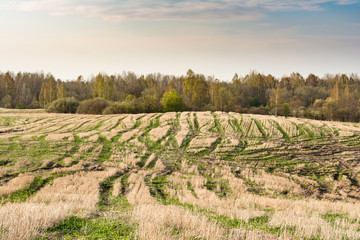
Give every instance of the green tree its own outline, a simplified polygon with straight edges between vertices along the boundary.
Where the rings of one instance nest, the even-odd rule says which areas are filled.
[[[105,80],[103,75],[99,73],[96,77],[95,79],[95,83],[94,83],[92,91],[93,95],[94,98],[98,97],[100,98],[104,98],[105,94]]]
[[[39,101],[41,106],[44,107],[49,103],[57,99],[57,90],[55,78],[51,75],[48,75],[44,81],[42,85],[39,97]]]
[[[113,100],[114,96],[114,76],[107,76],[105,77],[104,88],[104,98],[108,100]]]
[[[203,107],[208,104],[210,100],[209,91],[209,86],[203,76],[199,76],[201,77],[197,78],[194,84],[193,88],[192,99],[192,103],[196,110],[201,110],[202,108]]]
[[[164,111],[167,112],[173,112],[182,111],[185,107],[183,100],[179,94],[175,89],[172,89],[172,90],[165,92],[162,98],[161,99],[161,103]]]
[[[57,99],[66,98],[68,94],[67,93],[65,86],[64,82],[63,84],[62,82],[57,92]]]
[[[217,80],[218,81],[214,81],[209,84],[209,90],[211,102],[210,110],[219,111],[217,110],[224,111],[230,111],[233,107],[235,103],[234,98],[231,92],[228,87],[228,86],[223,83],[222,83]]]
[[[8,72],[2,77],[1,82],[1,88],[2,92],[1,101],[1,105],[5,107],[12,107],[15,96],[15,90],[16,90],[15,86],[15,82],[13,78],[9,72]]]
[[[104,74],[100,74],[100,73],[96,76],[95,80],[95,84],[94,82],[92,93],[93,91],[93,97],[96,98],[96,97],[101,98],[108,100],[113,100],[114,96],[114,76],[108,76]]]
[[[160,112],[161,110],[161,106],[158,95],[157,94],[155,89],[151,88],[146,88],[148,89],[143,90],[139,99],[142,111],[145,112],[149,113],[152,112]]]
[[[185,80],[183,83],[183,92],[185,99],[185,104],[191,108],[193,108],[193,104],[192,100],[193,94],[193,87],[195,83],[196,79],[195,73],[190,69],[187,72],[185,79]]]

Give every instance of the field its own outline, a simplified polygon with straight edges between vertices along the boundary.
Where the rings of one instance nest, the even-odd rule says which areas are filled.
[[[49,114],[38,111],[0,109],[0,239],[360,239],[360,124],[232,113],[212,112],[195,112],[118,115],[79,115]]]

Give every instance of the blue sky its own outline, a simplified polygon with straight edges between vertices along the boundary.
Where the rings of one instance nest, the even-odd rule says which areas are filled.
[[[146,74],[155,72],[178,75],[185,74],[188,68],[224,80],[230,80],[235,72],[243,76],[252,70],[280,77],[297,71],[306,76],[311,72],[323,77],[324,73],[359,73],[360,59],[360,1],[350,0],[329,1],[325,0],[237,0],[161,0],[122,0],[118,1],[110,0],[0,0],[0,71],[41,71],[50,72],[63,80],[74,79],[80,74],[86,77],[101,71],[110,74],[132,71],[138,74]]]

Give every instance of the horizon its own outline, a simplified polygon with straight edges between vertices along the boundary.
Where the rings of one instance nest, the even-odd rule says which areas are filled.
[[[1,71],[50,73],[63,81],[76,79],[80,75],[88,78],[101,72],[109,74],[120,74],[125,71],[141,75],[156,73],[178,76],[185,75],[188,69],[225,81],[230,81],[235,73],[242,77],[252,71],[280,78],[297,71],[304,77],[312,73],[322,78],[326,74],[358,74],[360,62],[360,28],[360,1],[343,0],[331,1],[324,0],[288,1],[269,0],[259,3],[250,0],[234,1],[217,0],[209,1],[157,1],[153,0],[144,2],[119,1],[27,0],[14,1],[7,0],[0,2],[0,28],[4,37],[0,39],[2,54],[0,65]]]

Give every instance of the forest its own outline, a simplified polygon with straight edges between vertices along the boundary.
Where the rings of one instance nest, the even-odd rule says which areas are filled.
[[[85,79],[80,75],[76,80],[64,81],[55,78],[52,74],[20,72],[16,74],[12,72],[0,72],[0,107],[21,109],[26,108],[45,108],[48,112],[69,113],[102,114],[138,113],[181,111],[217,111],[301,117],[313,119],[360,122],[360,79],[358,75],[354,74],[349,75],[343,74],[332,75],[327,73],[323,78],[310,73],[306,78],[298,73],[292,73],[279,79],[271,75],[265,75],[253,71],[242,78],[236,74],[230,82],[224,81],[188,70],[186,74],[181,76],[164,75],[159,73],[138,76],[132,72],[126,72],[116,75],[109,75],[103,72]]]

